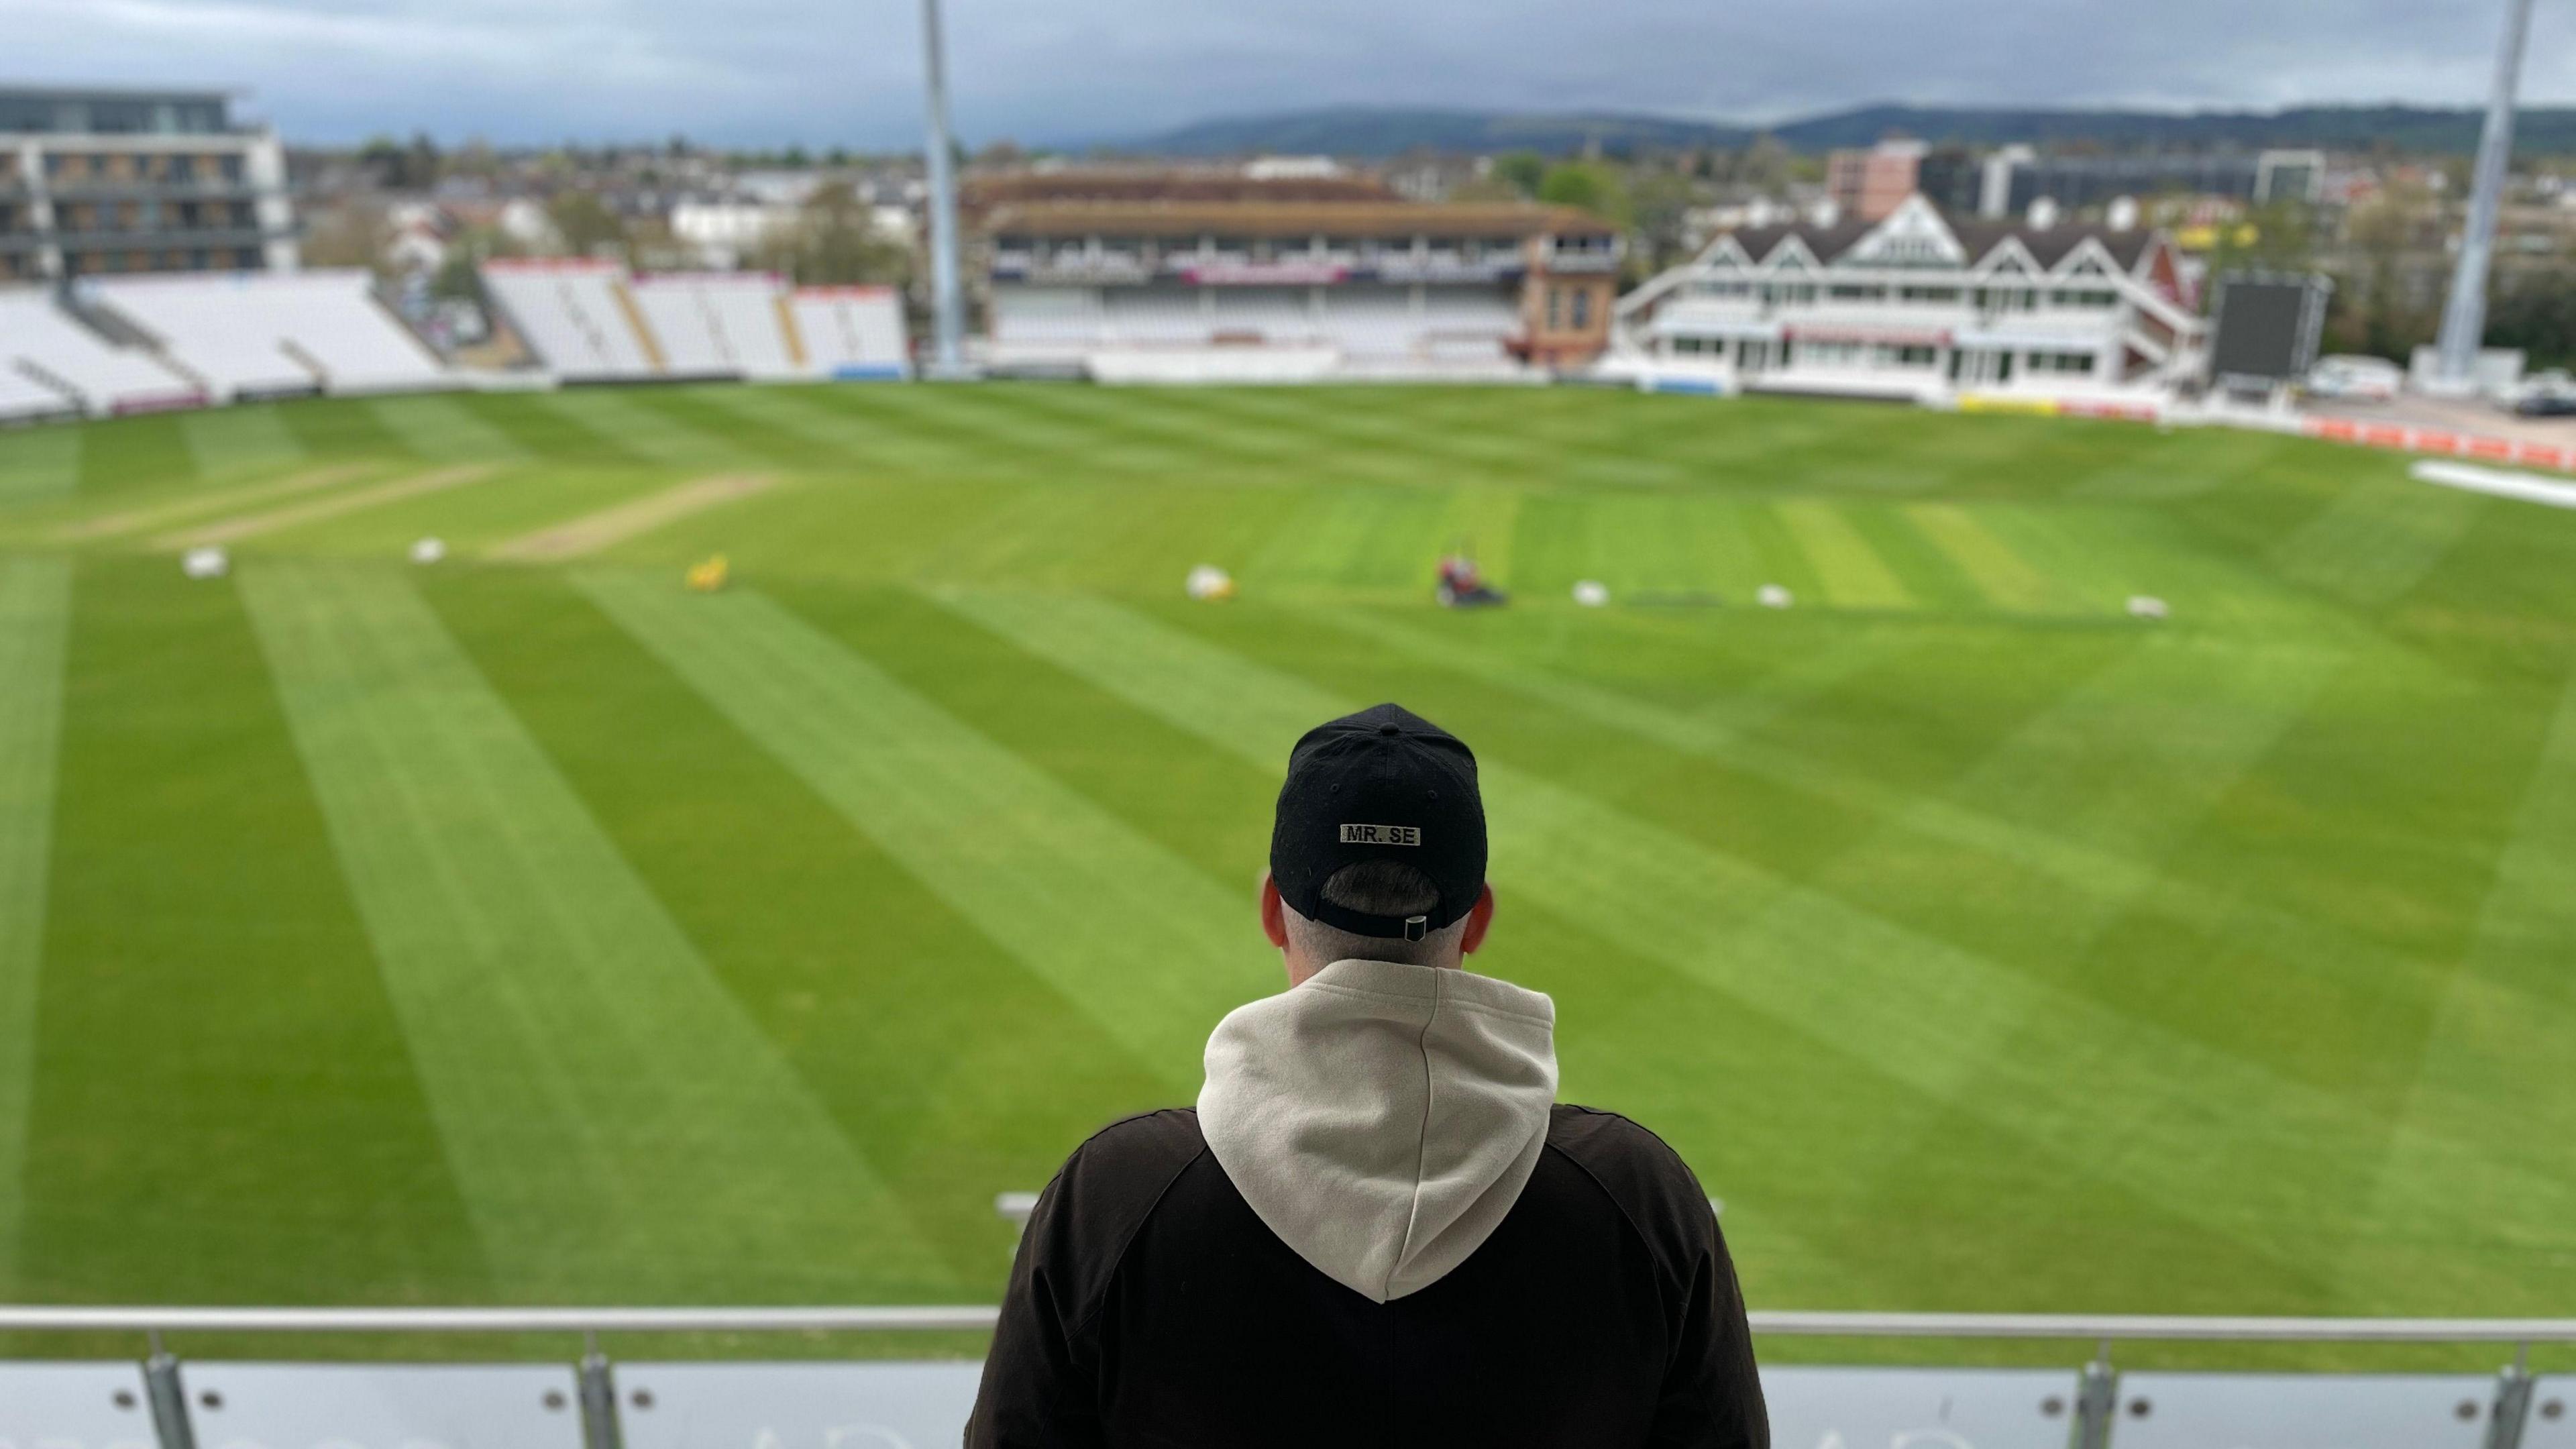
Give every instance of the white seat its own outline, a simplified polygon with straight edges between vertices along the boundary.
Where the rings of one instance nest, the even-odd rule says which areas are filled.
[[[33,287],[0,292],[0,373],[58,396],[66,392],[86,411],[102,416],[118,412],[200,404],[208,399],[204,391],[142,351],[115,346],[59,309],[48,292]]]
[[[693,273],[638,276],[630,285],[630,293],[664,354],[668,370],[675,375],[774,378],[797,374],[779,307],[788,294],[778,276],[759,273]]]
[[[560,376],[572,380],[635,379],[657,375],[657,369],[626,313],[624,268],[614,263],[581,259],[493,260],[480,268],[486,292],[540,363]]]
[[[887,377],[903,375],[907,367],[908,350],[900,299],[893,288],[878,286],[801,287],[791,298],[791,312],[810,372],[824,377]]]
[[[318,391],[328,374],[307,343],[338,353],[340,344],[323,339],[330,326],[310,321],[317,309],[344,323],[340,310],[324,297],[327,292],[345,288],[363,302],[357,273],[323,273],[309,281],[302,275],[243,273],[93,278],[79,284],[81,298],[155,340],[173,365],[204,381],[220,399]]]

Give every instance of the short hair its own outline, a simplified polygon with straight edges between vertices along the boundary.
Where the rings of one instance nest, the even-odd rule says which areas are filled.
[[[1320,965],[1343,959],[1364,959],[1423,965],[1441,964],[1456,954],[1466,925],[1464,917],[1415,941],[1397,937],[1364,936],[1303,916],[1283,904],[1283,912],[1290,934],[1302,953]],[[1320,892],[1326,903],[1378,916],[1402,917],[1429,913],[1439,905],[1438,885],[1421,869],[1401,861],[1377,858],[1346,865],[1325,880]]]

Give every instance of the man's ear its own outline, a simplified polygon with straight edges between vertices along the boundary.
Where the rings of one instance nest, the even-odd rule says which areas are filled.
[[[1271,872],[1265,870],[1261,879],[1259,894],[1259,914],[1264,934],[1273,946],[1285,950],[1289,940],[1284,918],[1284,903]]]
[[[1461,938],[1461,954],[1471,954],[1477,951],[1483,943],[1491,923],[1495,905],[1495,896],[1488,882],[1481,888],[1479,897],[1467,915],[1465,928]]]

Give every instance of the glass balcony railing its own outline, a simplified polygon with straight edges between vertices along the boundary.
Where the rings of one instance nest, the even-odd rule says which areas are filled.
[[[0,1362],[0,1443],[72,1444],[503,1443],[530,1449],[660,1449],[723,1442],[819,1449],[855,1443],[957,1443],[973,1401],[981,1366],[971,1359],[777,1363],[608,1359],[598,1335],[983,1331],[996,1321],[991,1307],[662,1309],[452,1309],[0,1308],[0,1332],[149,1335],[142,1361]],[[2576,1378],[2532,1374],[2525,1365],[2532,1345],[2576,1343],[2576,1320],[2306,1319],[1770,1312],[1750,1315],[1757,1341],[1803,1336],[1849,1339],[2025,1339],[2098,1344],[2088,1363],[2022,1368],[1781,1365],[1762,1370],[1773,1441],[1783,1449],[1889,1445],[1958,1449],[2560,1449],[2576,1440]],[[179,1358],[167,1344],[176,1335],[579,1334],[587,1349],[576,1362],[456,1364],[292,1363]],[[2229,1343],[2485,1344],[2514,1355],[2498,1373],[2331,1373],[2124,1371],[2114,1347],[2147,1340]]]

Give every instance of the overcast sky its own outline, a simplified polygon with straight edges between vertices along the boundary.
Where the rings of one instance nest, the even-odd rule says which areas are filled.
[[[2475,102],[2484,96],[2504,0],[1400,0],[947,0],[956,119],[967,140],[1062,141],[1127,136],[1213,115],[1346,103],[1545,109],[1629,108],[1724,119],[1774,120],[1876,100],[1971,104],[2265,106],[2316,101]],[[727,144],[912,145],[919,135],[918,22],[915,0],[0,0],[0,80],[238,87],[294,141],[328,142],[423,129],[448,142],[476,133],[504,142],[688,136]],[[2534,104],[2576,101],[2576,6],[2540,6],[2524,91]]]

